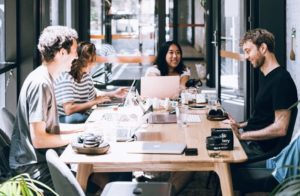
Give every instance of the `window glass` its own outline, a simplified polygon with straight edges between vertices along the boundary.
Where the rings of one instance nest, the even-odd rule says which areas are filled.
[[[97,48],[101,48],[101,44],[111,44],[119,55],[154,55],[156,39],[155,38],[155,17],[154,15],[155,1],[151,0],[115,0],[107,1],[91,0],[91,15],[90,19],[91,35],[91,41],[96,44]]]
[[[245,6],[243,1],[235,0],[236,4],[232,4],[232,0],[222,0],[224,6],[222,8],[221,15],[222,13],[221,22],[221,50],[225,52],[229,52],[233,54],[238,54],[243,53],[239,45],[239,41],[241,37],[245,32],[245,20],[246,22],[244,8]],[[222,93],[226,93],[231,94],[238,96],[244,96],[245,91],[244,87],[246,86],[245,72],[246,62],[244,61],[239,61],[235,59],[229,58],[221,58],[221,81]]]
[[[183,1],[166,0],[166,41],[173,40],[178,42],[181,46],[183,50],[183,58],[196,58],[203,57],[204,53],[205,43],[205,37],[204,30],[205,32],[204,19],[204,11],[201,6],[200,1],[187,0]]]
[[[239,45],[239,41],[245,32],[246,28],[246,0],[221,0],[221,39],[220,50],[221,60],[220,64],[221,68],[220,73],[220,86],[222,105],[237,121],[245,121],[246,108],[245,104],[246,96],[247,91],[246,90],[247,85],[246,74],[246,62],[241,57],[242,51]]]
[[[5,42],[4,38],[5,38],[4,34],[5,30],[4,21],[5,20],[4,15],[4,0],[0,0],[0,63],[5,61],[5,49],[4,51]],[[4,107],[5,105],[5,74],[3,73],[4,74],[0,74],[0,108]]]

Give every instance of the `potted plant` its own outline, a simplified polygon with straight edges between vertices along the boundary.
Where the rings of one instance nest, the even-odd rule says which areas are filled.
[[[0,196],[12,195],[31,196],[42,196],[44,195],[44,191],[39,187],[41,187],[48,190],[54,194],[52,195],[58,196],[58,194],[48,186],[36,180],[32,179],[31,178],[28,173],[24,173],[11,178],[1,184],[0,185]]]

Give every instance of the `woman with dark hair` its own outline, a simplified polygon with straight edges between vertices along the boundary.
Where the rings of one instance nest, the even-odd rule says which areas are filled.
[[[77,51],[78,58],[74,59],[72,63],[71,70],[68,72],[63,72],[55,82],[55,93],[58,107],[59,119],[61,123],[84,123],[90,114],[90,110],[94,105],[109,101],[110,101],[110,97],[125,97],[127,93],[127,88],[120,88],[114,91],[110,92],[103,92],[101,96],[97,96],[96,93],[91,76],[89,74],[91,69],[95,66],[96,54],[96,49],[94,44],[86,42],[82,42],[78,44]]]
[[[186,82],[188,81],[191,74],[189,69],[185,66],[182,60],[182,50],[179,44],[173,41],[167,41],[161,45],[160,49],[159,49],[155,64],[154,66],[150,67],[146,70],[145,76],[180,76],[180,88],[185,90],[186,86]],[[193,176],[193,172],[173,172],[169,173],[169,172],[163,174],[161,173],[156,173],[150,172],[150,175],[153,175],[154,178],[160,178],[160,176],[167,176],[170,174],[168,182],[172,183],[176,193],[179,193],[187,184]]]
[[[163,43],[160,48],[156,59],[155,65],[147,69],[145,76],[176,76],[176,75],[180,76],[180,85],[183,90],[185,87],[186,82],[188,81],[191,74],[189,69],[185,66],[182,60],[182,50],[179,44],[173,41],[168,41],[164,43]]]

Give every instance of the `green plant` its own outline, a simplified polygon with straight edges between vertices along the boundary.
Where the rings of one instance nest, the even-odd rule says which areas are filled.
[[[42,190],[41,187],[48,190],[53,193],[53,195],[59,196],[58,195],[58,194],[48,186],[38,181],[33,179],[26,173],[24,173],[11,178],[1,184],[0,185],[0,196],[9,196],[13,195],[20,196],[43,196],[44,194],[43,188]]]

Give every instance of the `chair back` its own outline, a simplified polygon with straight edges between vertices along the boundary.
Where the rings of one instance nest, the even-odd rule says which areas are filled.
[[[85,196],[85,194],[82,189],[80,185],[71,171],[67,166],[67,165],[60,160],[57,154],[53,149],[49,149],[46,153],[46,158],[49,169],[53,183],[55,191],[60,195],[73,196]]]
[[[3,107],[2,109],[1,107],[0,114],[0,128],[5,132],[9,139],[10,140],[11,140],[12,132],[13,132],[13,128],[15,120],[15,117],[10,111]]]
[[[9,156],[10,144],[10,140],[6,133],[0,129],[0,165],[0,183],[7,180],[10,176],[11,178],[11,171],[9,165]]]

